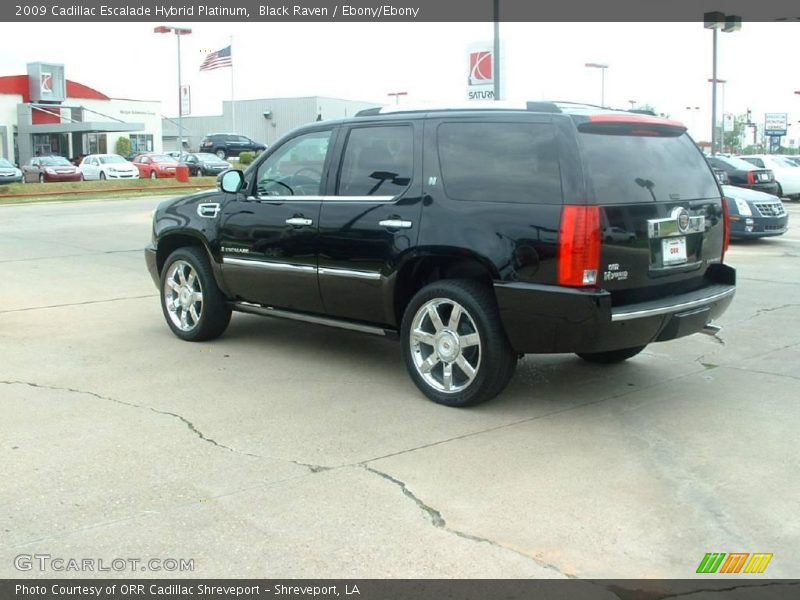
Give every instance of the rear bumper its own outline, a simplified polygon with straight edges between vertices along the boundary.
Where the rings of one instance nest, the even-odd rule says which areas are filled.
[[[508,337],[515,351],[522,353],[599,352],[645,345],[657,341],[665,341],[699,332],[711,321],[719,317],[727,308],[735,293],[735,270],[725,265],[714,265],[713,276],[707,278],[707,285],[697,290],[646,302],[612,307],[610,294],[603,291],[584,291],[551,286],[516,283],[496,283],[495,288],[501,319]]]

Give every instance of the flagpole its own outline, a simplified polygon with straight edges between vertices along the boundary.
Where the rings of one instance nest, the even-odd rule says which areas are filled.
[[[232,129],[231,133],[236,133],[235,118],[235,105],[234,82],[234,70],[232,56],[233,37],[231,34],[230,39],[230,56],[231,62],[230,66],[231,84],[231,100],[232,122]]]

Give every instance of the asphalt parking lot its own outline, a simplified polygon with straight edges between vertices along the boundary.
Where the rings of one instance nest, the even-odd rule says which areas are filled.
[[[237,314],[224,337],[203,345],[181,342],[167,330],[141,251],[150,236],[150,215],[158,199],[0,206],[0,465],[0,577],[124,576],[287,577],[691,577],[706,552],[763,552],[775,554],[763,577],[800,577],[800,520],[796,519],[800,485],[798,378],[800,371],[800,203],[787,203],[791,230],[782,237],[732,245],[727,261],[739,269],[739,288],[718,339],[700,335],[653,346],[625,364],[602,368],[569,355],[524,358],[505,394],[470,410],[445,409],[424,399],[405,374],[397,342],[322,327]],[[33,555],[64,559],[193,561],[193,571],[125,569],[100,572],[58,571]]]

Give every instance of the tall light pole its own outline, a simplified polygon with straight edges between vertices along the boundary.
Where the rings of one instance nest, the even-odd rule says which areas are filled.
[[[631,105],[631,110],[633,110],[634,109],[636,104],[636,100],[628,100],[628,101]]]
[[[177,62],[178,84],[178,147],[181,158],[183,155],[183,137],[182,116],[183,112],[182,99],[181,55],[180,42],[181,35],[188,35],[192,33],[192,29],[169,26],[159,26],[154,28],[154,33],[165,33],[174,32],[177,40]]]
[[[717,74],[717,33],[720,28],[725,32],[733,32],[741,29],[741,17],[734,15],[726,15],[720,12],[708,12],[704,14],[704,27],[708,29],[712,29],[713,35],[712,58],[712,131],[711,150],[712,156],[716,154],[716,124],[717,104],[716,100],[718,79]]]
[[[714,84],[714,83],[723,85],[722,86],[721,103],[722,123],[720,140],[719,141],[720,151],[724,152],[724,135],[725,131],[724,127],[725,117],[725,85],[727,82],[727,80],[716,78],[710,78],[707,82]],[[716,122],[715,122],[713,127],[717,127]]]
[[[493,31],[493,63],[492,67],[493,85],[493,98],[496,102],[501,99],[500,94],[500,40],[499,17],[499,0],[493,0],[493,18],[494,22]]]
[[[605,82],[605,71],[609,65],[601,63],[586,63],[585,66],[591,68],[597,68],[601,69],[601,107],[605,107]]]

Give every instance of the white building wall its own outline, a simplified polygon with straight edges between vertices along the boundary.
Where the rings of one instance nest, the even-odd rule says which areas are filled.
[[[101,121],[109,120],[101,115],[127,122],[144,124],[144,131],[139,131],[107,134],[107,147],[109,152],[115,152],[116,141],[121,137],[129,137],[133,134],[150,134],[153,138],[153,151],[162,153],[162,123],[160,102],[125,99],[98,100],[92,99],[68,99],[67,104],[72,105],[79,105],[100,114],[88,113],[84,115],[84,120]]]

